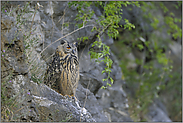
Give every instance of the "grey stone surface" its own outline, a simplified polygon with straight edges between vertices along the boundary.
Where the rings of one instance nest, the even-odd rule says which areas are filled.
[[[99,103],[94,94],[89,90],[85,88],[81,85],[79,84],[77,91],[76,89],[77,98],[80,100],[81,106],[82,107],[86,108],[91,114],[94,119],[98,122],[109,122],[109,121],[105,114],[104,115],[103,107],[103,103],[102,105],[100,104]]]
[[[101,87],[107,84],[101,80],[107,77],[106,73],[100,74],[105,67],[105,63],[97,63],[93,60],[90,59],[89,50],[93,42],[97,40],[97,31],[91,32],[91,27],[87,27],[77,31],[72,34],[65,37],[70,43],[75,41],[79,42],[80,79],[78,88],[76,92],[76,96],[79,101],[74,101],[74,99],[62,96],[45,85],[36,83],[31,80],[30,72],[34,72],[33,67],[29,67],[25,62],[25,58],[29,59],[28,61],[34,60],[36,67],[37,65],[36,72],[40,80],[43,80],[47,64],[50,62],[51,57],[61,40],[57,40],[79,28],[74,25],[82,22],[74,20],[77,14],[77,9],[74,7],[68,8],[68,2],[60,1],[39,2],[40,6],[37,11],[33,23],[32,29],[35,29],[30,39],[33,39],[33,44],[29,50],[26,49],[27,56],[23,53],[25,45],[22,36],[26,33],[30,31],[31,19],[24,25],[21,26],[22,30],[15,41],[12,40],[17,29],[15,22],[15,18],[2,14],[1,27],[1,40],[2,38],[1,46],[1,50],[7,50],[6,55],[1,62],[2,73],[1,76],[4,80],[9,75],[8,73],[13,71],[12,83],[8,87],[9,92],[12,92],[7,97],[12,97],[19,93],[21,94],[18,97],[17,102],[21,102],[15,110],[20,110],[15,116],[18,118],[14,121],[35,121],[33,122],[42,121],[50,122],[54,121],[58,122],[65,121],[105,122],[117,122],[132,121],[128,112],[128,102],[127,95],[123,87],[125,81],[122,81],[122,72],[116,57],[110,50],[110,57],[113,61],[111,76],[114,80],[114,84],[103,91]],[[129,7],[133,9],[131,11],[127,8],[123,8],[123,13],[122,18],[129,19],[129,22],[139,24],[143,31],[148,33],[153,31],[150,37],[160,32],[155,32],[142,16],[142,12],[139,8]],[[151,121],[171,121],[163,110],[152,105],[151,111],[148,115],[148,119]],[[92,7],[88,9],[94,9],[95,13],[90,22],[85,25],[99,26],[95,22],[102,13],[100,9],[96,7]],[[170,48],[177,57],[180,57],[180,49],[177,43],[169,46]],[[101,39],[107,45],[113,44],[113,39],[108,37],[105,32]],[[26,4],[23,2],[10,2],[10,7],[12,3],[15,7],[20,4],[22,8]],[[31,1],[31,4],[27,6],[34,11],[37,4],[35,1]],[[90,38],[83,42],[77,41],[77,39],[83,36],[87,36]],[[162,37],[166,40],[167,36],[163,31]],[[63,26],[66,22],[70,23],[69,27]],[[10,45],[13,51],[7,51]],[[24,17],[30,16],[30,14],[25,14]],[[120,22],[121,25],[124,25],[124,22]],[[162,116],[164,120],[160,119]],[[54,42],[55,44],[49,45]],[[153,12],[157,14],[157,11]],[[45,49],[48,45],[49,47]]]
[[[24,46],[24,39],[18,39],[14,40],[14,44],[9,43],[7,40],[9,35],[3,35],[1,44],[3,45],[1,51],[4,52],[5,50],[5,54],[1,60],[1,64],[2,72],[1,77],[3,85],[2,86],[4,89],[3,94],[9,99],[14,100],[14,105],[11,110],[12,114],[10,119],[6,119],[6,114],[4,114],[2,121],[6,121],[27,122],[58,122],[69,121],[95,122],[90,113],[84,108],[80,107],[79,102],[73,99],[68,97],[64,97],[59,94],[45,85],[43,84],[38,84],[34,82],[30,79],[30,74],[28,70],[28,67],[25,61]],[[8,28],[4,24],[4,34]],[[7,16],[6,15],[2,15],[2,18]],[[11,21],[10,19],[6,19],[6,21]],[[9,33],[15,34],[10,31]],[[16,27],[15,30],[16,32]]]
[[[149,111],[146,116],[148,121],[155,122],[172,122],[171,119],[167,116],[166,112],[164,112],[160,107],[159,108],[155,102],[154,104],[153,104],[149,107]]]

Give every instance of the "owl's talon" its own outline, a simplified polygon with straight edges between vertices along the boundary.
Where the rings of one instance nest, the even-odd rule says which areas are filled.
[[[69,95],[66,95],[67,98],[70,98]]]
[[[79,100],[74,96],[71,98],[73,98],[75,102]]]

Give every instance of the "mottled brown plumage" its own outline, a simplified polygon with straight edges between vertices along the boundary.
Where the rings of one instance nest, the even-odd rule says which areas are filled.
[[[59,93],[65,96],[66,95],[71,96],[75,96],[76,89],[78,85],[79,77],[79,65],[77,51],[77,43],[70,43],[64,40],[60,43],[62,44],[58,46],[51,62],[48,67],[47,72],[45,76],[45,80],[44,83],[50,87],[55,90]]]

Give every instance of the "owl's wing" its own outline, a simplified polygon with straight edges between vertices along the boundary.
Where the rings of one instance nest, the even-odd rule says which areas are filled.
[[[60,72],[62,71],[62,66],[60,64],[60,60],[59,62],[60,58],[56,56],[54,56],[52,61],[48,66],[47,71],[45,75],[44,84],[48,85],[50,87],[58,80],[60,76]]]

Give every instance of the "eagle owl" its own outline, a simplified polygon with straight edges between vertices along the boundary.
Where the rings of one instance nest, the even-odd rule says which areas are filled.
[[[79,77],[79,66],[77,48],[77,42],[71,43],[65,40],[62,40],[61,45],[58,46],[52,60],[48,66],[47,73],[46,71],[45,79],[44,83],[50,87],[55,90],[59,93],[65,96],[66,95],[71,96],[75,96],[76,89],[78,85]]]

